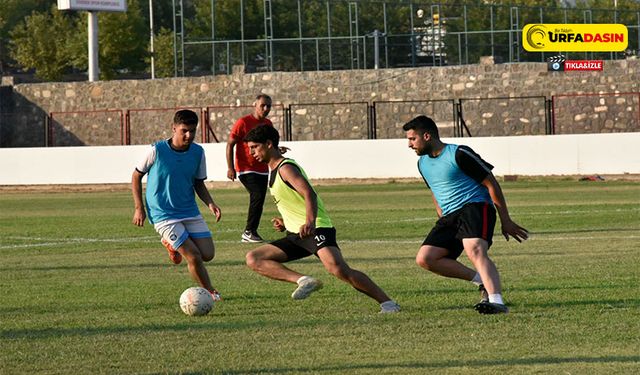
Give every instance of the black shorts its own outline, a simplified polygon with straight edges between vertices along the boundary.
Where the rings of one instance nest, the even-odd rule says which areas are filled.
[[[301,239],[298,233],[287,232],[286,237],[272,242],[270,244],[275,246],[282,250],[288,257],[287,262],[307,257],[311,255],[317,255],[318,250],[329,246],[338,247],[336,237],[336,229],[332,227],[333,228],[316,228],[315,234]]]
[[[434,227],[427,236],[422,245],[429,245],[444,248],[448,250],[447,258],[453,259],[457,259],[463,251],[463,246],[462,239],[469,238],[481,238],[487,241],[489,247],[491,246],[493,233],[496,222],[496,212],[493,205],[485,202],[469,203],[461,208],[439,219]]]

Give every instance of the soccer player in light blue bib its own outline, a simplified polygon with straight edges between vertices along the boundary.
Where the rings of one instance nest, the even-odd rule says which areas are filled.
[[[203,147],[194,143],[198,119],[196,113],[190,110],[180,110],[175,113],[172,128],[172,137],[153,144],[144,159],[139,162],[132,176],[132,190],[135,207],[133,225],[142,226],[147,217],[161,237],[161,242],[166,248],[173,263],[180,264],[183,257],[187,260],[189,273],[201,286],[211,292],[215,300],[220,300],[220,295],[213,287],[204,263],[213,259],[215,254],[215,249],[211,234],[198,208],[195,198],[196,193],[219,221],[221,216],[221,211],[212,198],[204,183],[206,179],[206,162]],[[146,173],[148,177],[144,204],[142,197],[142,178]]]
[[[424,241],[416,257],[418,265],[439,275],[471,281],[480,287],[481,301],[473,307],[481,314],[507,313],[508,309],[502,299],[500,279],[496,266],[488,256],[488,250],[492,243],[493,232],[496,221],[496,209],[500,217],[503,235],[508,241],[510,235],[519,242],[528,238],[528,231],[511,220],[501,188],[491,172],[493,167],[467,146],[445,144],[440,140],[438,129],[433,120],[425,116],[419,116],[402,126],[411,147],[419,157],[418,168],[426,184],[431,190],[439,219]],[[476,270],[469,268],[456,260],[464,250]]]

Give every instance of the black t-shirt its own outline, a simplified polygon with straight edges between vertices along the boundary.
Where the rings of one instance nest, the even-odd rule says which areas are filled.
[[[469,147],[464,145],[460,145],[456,151],[455,158],[457,164],[463,172],[479,183],[481,183],[491,172],[494,167],[483,159]]]

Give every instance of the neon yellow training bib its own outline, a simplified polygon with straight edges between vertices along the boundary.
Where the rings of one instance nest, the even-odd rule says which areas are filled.
[[[270,174],[270,179],[273,179],[273,183],[269,182],[269,189],[279,212],[283,218],[286,230],[293,233],[298,233],[301,226],[305,224],[306,220],[306,209],[304,197],[291,187],[284,182],[279,173],[279,169],[286,163],[294,165],[308,182],[309,180],[304,170],[292,159],[284,159],[278,166],[274,174],[272,170]],[[316,191],[318,210],[317,208],[316,228],[329,228],[333,227],[331,220],[326,211],[322,200]]]

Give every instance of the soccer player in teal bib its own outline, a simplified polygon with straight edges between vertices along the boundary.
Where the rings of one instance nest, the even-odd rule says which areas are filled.
[[[213,287],[204,263],[214,258],[215,250],[211,234],[200,212],[195,200],[196,193],[219,221],[221,216],[221,211],[212,198],[204,183],[206,179],[206,161],[203,147],[194,143],[198,119],[196,113],[190,110],[180,110],[175,113],[172,128],[172,138],[154,143],[144,159],[139,162],[132,176],[132,190],[135,208],[133,224],[142,227],[148,214],[149,220],[161,237],[161,241],[167,250],[173,263],[180,264],[183,257],[187,260],[189,273],[200,286],[210,291],[215,300],[220,300],[220,294]],[[146,192],[146,212],[142,197],[142,177],[148,173]]]
[[[276,230],[287,233],[285,237],[257,248],[246,255],[246,263],[253,271],[273,279],[298,284],[291,297],[297,300],[306,298],[313,292],[322,287],[322,282],[310,276],[303,275],[284,266],[284,263],[314,255],[318,257],[327,271],[378,302],[382,313],[394,313],[400,311],[399,305],[365,274],[350,267],[343,258],[336,240],[336,231],[324,207],[323,201],[316,193],[303,170],[294,160],[283,157],[279,145],[279,134],[275,128],[268,126],[261,126],[253,129],[245,137],[252,156],[261,162],[267,163],[269,167],[269,189],[282,218],[274,218],[272,222]]]
[[[481,294],[481,301],[473,307],[481,314],[507,313],[508,309],[502,298],[499,274],[495,265],[488,255],[488,250],[492,243],[492,237],[496,219],[496,208],[500,218],[502,234],[508,240],[510,235],[519,242],[528,239],[528,231],[511,220],[501,188],[491,172],[493,166],[483,160],[473,150],[466,146],[443,143],[440,139],[438,129],[433,120],[425,116],[418,116],[403,126],[410,146],[419,156],[418,168],[426,184],[430,188],[439,219],[424,241],[416,257],[416,264],[439,275],[470,281],[479,286]],[[457,261],[463,250],[478,272]]]

